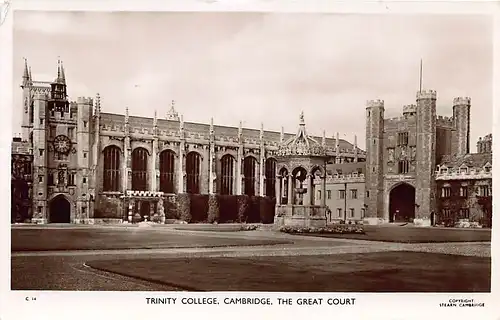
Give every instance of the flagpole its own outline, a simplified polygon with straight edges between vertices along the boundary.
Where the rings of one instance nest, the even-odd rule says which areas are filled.
[[[419,86],[419,90],[421,93],[422,89],[422,79],[423,67],[423,63],[421,58],[420,65],[420,73]]]

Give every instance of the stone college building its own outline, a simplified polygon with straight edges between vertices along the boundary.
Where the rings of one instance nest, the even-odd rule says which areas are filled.
[[[300,118],[298,134],[245,128],[214,125],[213,120],[206,124],[186,122],[177,112],[173,101],[165,115],[151,118],[130,116],[127,108],[123,114],[103,113],[100,96],[68,101],[64,66],[59,62],[54,82],[34,81],[26,61],[21,87],[23,98],[21,137],[15,137],[12,146],[12,222],[51,223],[100,223],[99,213],[100,206],[112,204],[117,208],[116,220],[127,221],[131,213],[150,216],[157,211],[158,202],[179,193],[265,196],[276,198],[277,208],[319,205],[326,224],[344,220],[363,221],[367,223],[412,222],[421,225],[472,220],[485,226],[491,219],[491,162],[491,135],[480,141],[477,154],[470,154],[469,146],[470,98],[456,98],[453,102],[453,118],[436,116],[436,93],[432,91],[418,92],[416,105],[404,106],[402,118],[384,119],[384,101],[370,101],[366,109],[366,153],[357,147],[357,138],[353,136],[353,144],[341,139],[338,134],[333,138],[307,136],[303,113]],[[321,150],[321,164],[308,171],[303,164],[298,171],[281,164],[289,163],[285,150],[293,150],[293,158],[300,160],[307,156],[292,143],[307,143],[307,150]],[[309,178],[306,183],[296,186],[292,171]]]

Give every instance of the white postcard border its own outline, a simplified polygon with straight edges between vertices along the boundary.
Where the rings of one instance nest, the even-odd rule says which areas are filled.
[[[374,319],[420,319],[424,317],[453,317],[457,319],[475,317],[482,319],[499,318],[498,304],[500,287],[499,262],[500,239],[497,232],[492,232],[492,294],[429,294],[425,293],[405,294],[398,293],[384,294],[341,293],[321,294],[295,293],[239,293],[235,292],[219,293],[180,293],[176,292],[156,293],[132,292],[60,292],[10,291],[10,254],[9,191],[1,192],[4,208],[4,221],[0,226],[0,269],[3,275],[0,279],[0,319],[43,318],[86,318],[93,316],[119,318],[144,318],[152,315],[167,318],[188,315],[215,318],[237,317],[243,319],[258,317],[275,318],[306,318],[316,314],[330,318],[360,317]],[[13,100],[12,61],[12,40],[13,12],[17,10],[81,10],[104,11],[114,10],[127,11],[267,11],[300,12],[381,13],[387,14],[410,13],[458,14],[462,13],[495,14],[495,30],[494,34],[495,48],[493,92],[493,136],[500,137],[500,89],[500,66],[498,58],[500,50],[500,34],[499,7],[494,1],[474,3],[467,1],[453,1],[434,3],[428,1],[412,2],[368,2],[354,1],[347,3],[335,3],[331,1],[281,1],[263,0],[259,1],[241,0],[218,1],[214,0],[198,1],[189,0],[171,1],[80,1],[33,0],[10,2],[10,8],[0,28],[0,104],[2,108],[0,130],[2,130],[0,160],[5,169],[0,172],[3,190],[10,190],[8,179],[10,157],[12,104]],[[218,297],[219,301],[231,296],[289,297],[295,300],[300,297],[324,297],[355,298],[357,303],[353,306],[287,306],[240,306],[220,305],[216,307],[209,305],[146,305],[146,297]],[[485,308],[440,308],[438,304],[456,298],[472,299],[486,304]],[[498,183],[499,175],[493,175],[493,194],[499,193]],[[494,230],[499,229],[500,219],[493,217]],[[497,150],[498,142],[495,138],[493,150]],[[497,206],[496,195],[493,205],[493,212]],[[498,155],[494,153],[494,164],[498,161]]]

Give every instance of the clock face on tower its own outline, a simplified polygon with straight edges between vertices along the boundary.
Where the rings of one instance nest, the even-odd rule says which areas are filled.
[[[54,138],[54,143],[53,141],[54,146],[54,150],[59,153],[66,154],[68,154],[71,149],[71,141],[67,136],[63,135],[59,135]]]

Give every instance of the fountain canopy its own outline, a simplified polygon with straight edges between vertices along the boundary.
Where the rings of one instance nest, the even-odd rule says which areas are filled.
[[[305,113],[301,112],[299,120],[299,126],[297,134],[293,137],[284,142],[279,146],[278,151],[278,156],[318,156],[322,157],[326,156],[326,149],[323,143],[320,143],[307,135],[304,118],[304,114]]]

